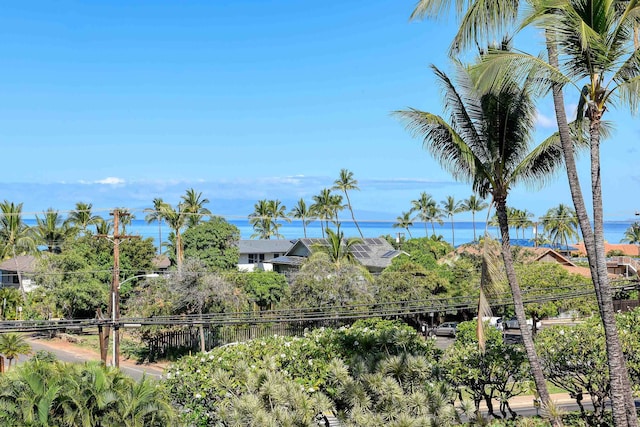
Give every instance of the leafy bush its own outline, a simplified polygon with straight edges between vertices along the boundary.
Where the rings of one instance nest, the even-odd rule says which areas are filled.
[[[276,336],[229,345],[182,359],[167,370],[165,385],[174,403],[181,409],[183,420],[187,425],[278,425],[308,425],[315,413],[328,410],[335,411],[350,425],[393,425],[406,417],[422,417],[432,419],[436,412],[443,426],[449,420],[459,420],[459,414],[452,405],[455,395],[451,389],[438,383],[434,375],[435,365],[440,354],[432,340],[426,340],[409,327],[399,322],[380,320],[357,321],[353,326],[336,329],[318,329],[299,337]],[[430,406],[433,411],[428,416],[424,412]]]

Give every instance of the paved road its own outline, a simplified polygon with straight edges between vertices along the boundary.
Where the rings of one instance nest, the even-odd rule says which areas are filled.
[[[58,342],[52,342],[34,337],[27,338],[27,340],[31,346],[33,352],[44,350],[53,353],[60,361],[79,363],[91,360],[100,360],[99,355],[89,350],[76,348],[67,344],[63,346]],[[134,362],[128,361],[121,361],[120,368],[123,372],[135,379],[140,380],[145,375],[152,378],[159,379],[163,372],[162,367],[151,365],[139,365]],[[21,356],[18,361],[18,364],[28,359],[30,356]]]

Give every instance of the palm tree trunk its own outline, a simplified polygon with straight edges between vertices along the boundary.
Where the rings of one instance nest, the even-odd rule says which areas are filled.
[[[518,321],[523,342],[536,388],[542,404],[545,408],[550,402],[550,396],[547,387],[545,377],[534,346],[532,333],[526,322],[526,316],[524,308],[522,294],[516,275],[511,252],[509,230],[506,205],[506,198],[494,198],[496,207],[502,242],[502,254],[508,281],[511,289],[516,317]],[[553,426],[562,426],[561,420],[555,418],[551,420]]]
[[[604,111],[593,111],[590,118],[591,170],[594,224],[594,240],[596,264],[602,301],[601,315],[604,328],[610,374],[612,409],[615,425],[637,426],[637,416],[630,388],[630,384],[622,347],[620,342],[615,319],[615,312],[612,301],[612,295],[607,272],[604,245],[603,213],[599,146],[600,142],[600,129],[601,117]],[[626,424],[619,421],[626,420]],[[634,405],[631,409],[630,404]]]
[[[476,234],[475,215],[475,211],[472,211],[472,220],[473,228],[474,238],[474,242],[476,242],[477,241]]]
[[[451,220],[452,238],[452,245],[455,249],[455,241],[454,226],[454,222],[453,215],[451,216]]]
[[[432,219],[431,223],[432,231],[432,236],[435,236],[435,229],[434,222]]]
[[[307,226],[305,217],[302,217],[302,222],[303,228],[304,238],[307,238],[306,226],[306,224]]]
[[[596,250],[594,234],[591,227],[578,176],[573,145],[566,116],[561,84],[553,84],[552,91],[554,106],[570,189],[573,202],[584,242],[597,300],[602,321],[613,315],[604,311],[605,306],[611,306],[612,311],[612,303],[606,270],[606,261],[603,256],[600,260],[596,257]],[[638,423],[627,372],[625,368],[620,382],[613,378],[621,376],[619,369],[624,368],[624,359],[621,352],[615,351],[615,342],[612,355],[609,341],[612,339],[619,344],[618,336],[611,337],[611,330],[607,331],[605,325],[605,334],[612,389],[612,401],[619,400],[613,408],[614,419],[617,425],[626,425],[636,427]],[[558,69],[558,57],[551,33],[546,32],[549,64]],[[624,402],[626,418],[621,416],[620,402]],[[601,272],[603,271],[605,293],[609,293],[607,297],[603,294]],[[604,269],[600,268],[599,261],[604,263]],[[611,318],[606,322],[611,326]],[[616,359],[612,367],[612,358]]]
[[[176,229],[176,258],[177,268],[179,272],[182,270],[183,256],[183,251],[181,234],[179,229],[180,228]]]
[[[348,192],[345,190],[344,192],[347,200],[348,206],[349,209],[352,217],[352,219],[357,228],[358,231],[362,239],[364,239],[363,233],[362,233],[360,228],[355,218],[350,201],[350,199],[348,195]]]

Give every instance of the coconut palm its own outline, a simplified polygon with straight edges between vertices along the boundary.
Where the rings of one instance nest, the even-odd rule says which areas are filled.
[[[331,188],[343,191],[347,201],[347,207],[351,213],[352,219],[357,228],[361,238],[364,238],[363,234],[355,218],[349,196],[348,190],[359,190],[358,182],[353,176],[353,172],[346,169],[341,169],[339,178],[334,182],[334,186]]]
[[[399,228],[406,229],[408,234],[409,234],[409,238],[413,238],[411,234],[410,229],[414,224],[413,222],[415,218],[411,218],[411,211],[407,212],[403,212],[402,215],[397,217],[396,219],[396,223],[393,224],[393,228]]]
[[[433,227],[433,220],[435,220],[432,215],[435,210],[437,210],[437,204],[433,197],[425,192],[422,192],[419,198],[411,201],[412,207],[411,212],[418,212],[418,216],[420,220],[424,222],[425,230],[425,238],[428,234],[427,229],[427,222],[432,222]],[[435,230],[433,230],[433,234],[435,235]]]
[[[640,247],[640,222],[634,222],[625,230],[624,237],[621,241],[622,242],[639,245]]]
[[[129,209],[125,208],[116,208],[119,212],[119,225],[120,231],[119,229],[120,234],[125,235],[127,234],[127,227],[132,224],[132,222],[135,218],[135,216]]]
[[[451,115],[450,122],[437,115],[413,109],[396,112],[406,122],[408,129],[423,138],[423,145],[455,179],[471,183],[474,192],[483,198],[491,196],[498,215],[502,241],[502,253],[508,282],[511,288],[516,316],[521,326],[521,333],[538,393],[545,404],[549,402],[549,395],[542,370],[533,345],[532,333],[526,326],[526,319],[520,287],[516,276],[511,252],[506,202],[510,189],[519,183],[539,182],[562,165],[559,145],[552,139],[547,140],[533,149],[529,149],[534,124],[535,106],[531,99],[531,80],[526,80],[523,85],[511,84],[498,93],[477,91],[468,69],[458,63],[459,77],[458,87],[454,86],[447,75],[435,67],[433,69],[445,92],[445,107]]]
[[[637,23],[640,6],[637,2],[614,2],[605,0],[569,1],[552,4],[533,3],[532,14],[524,21],[538,24],[547,34],[549,40],[549,65],[530,55],[497,55],[489,67],[494,70],[503,68],[498,74],[519,75],[534,69],[540,77],[548,77],[554,94],[554,102],[563,148],[570,145],[562,134],[567,126],[562,122],[564,111],[559,104],[556,92],[561,92],[562,86],[574,85],[578,95],[578,121],[586,120],[589,124],[589,139],[591,158],[591,191],[593,211],[593,230],[591,227],[577,177],[572,165],[567,161],[570,187],[591,269],[605,333],[612,388],[612,408],[616,425],[637,425],[637,419],[629,381],[615,321],[604,248],[604,235],[600,159],[600,146],[604,113],[616,104],[623,104],[635,113],[639,101],[638,82],[640,78],[640,49],[632,43],[632,29]],[[565,158],[571,157],[573,153],[569,147],[564,149]]]
[[[182,230],[186,227],[188,220],[191,216],[192,212],[187,212],[183,204],[179,203],[175,208],[168,204],[161,205],[161,215],[166,221],[168,225],[174,234],[174,239],[176,263],[179,272],[182,270],[182,264],[184,260],[184,253],[183,255],[184,246],[182,240]]]
[[[67,239],[75,235],[78,230],[74,227],[70,227],[69,224],[63,221],[58,211],[56,211],[52,208],[49,208],[44,214],[42,218],[36,215],[36,225],[33,229],[38,242],[47,246],[47,251],[53,253],[60,253],[62,246]]]
[[[281,224],[277,221],[281,219],[287,222],[291,222],[291,220],[286,214],[286,206],[282,204],[280,200],[277,199],[273,200],[268,200],[268,208],[269,216],[272,220],[274,231],[274,236],[279,239],[284,237],[279,231]]]
[[[322,189],[318,195],[312,197],[314,202],[310,208],[313,213],[321,221],[321,228],[323,239],[325,236],[325,229],[327,229],[329,221],[334,217],[334,210],[332,206],[333,200],[333,196],[329,188]]]
[[[516,239],[517,237],[518,230],[522,230],[522,239],[525,239],[525,230],[531,227],[533,227],[534,223],[531,219],[535,216],[533,213],[525,209],[526,210],[515,209],[514,207],[512,214],[508,216],[510,222],[516,230]]]
[[[330,229],[327,229],[327,245],[318,245],[313,248],[327,253],[331,261],[337,265],[343,262],[347,262],[352,263],[356,261],[353,251],[353,247],[357,244],[362,243],[362,240],[358,238],[351,238],[345,239],[343,231],[337,233]]]
[[[104,218],[98,217],[98,221],[95,221],[96,233],[98,235],[108,236],[108,235],[112,234],[113,230],[113,224],[111,220],[105,220]]]
[[[202,192],[196,192],[193,188],[187,189],[185,195],[181,196],[182,200],[183,209],[186,214],[188,214],[187,225],[188,227],[192,227],[200,223],[204,215],[210,215],[211,213],[204,205],[209,203],[208,198],[202,198]]]
[[[561,247],[563,244],[568,252],[568,240],[578,238],[578,234],[577,229],[578,225],[578,221],[575,210],[564,204],[559,204],[557,207],[549,209],[542,219],[542,223],[545,233],[548,233],[555,247]]]
[[[143,211],[147,214],[145,217],[145,221],[149,224],[156,222],[158,223],[159,240],[158,241],[158,254],[161,255],[162,251],[162,221],[163,223],[162,209],[165,204],[162,198],[154,198],[153,203],[153,208],[147,208]]]
[[[87,233],[87,227],[90,225],[96,225],[102,218],[98,216],[92,214],[92,203],[76,202],[75,209],[70,212],[66,221],[71,225],[76,227],[80,229],[83,233]]]
[[[474,242],[478,241],[477,240],[476,236],[475,213],[485,210],[489,205],[483,199],[478,197],[474,194],[467,199],[462,202],[462,207],[463,211],[472,212],[472,220],[474,236]]]
[[[302,197],[297,203],[291,210],[289,214],[292,218],[299,219],[302,221],[304,237],[307,238],[306,226],[313,221],[313,213],[309,207],[307,207],[306,203]]]
[[[25,355],[31,353],[31,347],[25,340],[22,335],[15,333],[5,333],[0,335],[0,353],[9,361],[8,367],[10,368],[13,360],[20,355]]]
[[[451,222],[452,240],[452,246],[456,247],[455,246],[454,220],[454,214],[462,212],[463,208],[462,202],[456,201],[453,196],[447,196],[447,199],[440,202],[442,207],[442,211],[445,216],[449,217]]]
[[[22,219],[22,203],[18,204],[5,200],[0,205],[0,245],[0,259],[15,258],[19,255],[37,252],[36,239],[32,229],[25,224]],[[21,273],[19,269],[17,270],[19,285],[22,296],[26,301],[26,293],[23,286]]]

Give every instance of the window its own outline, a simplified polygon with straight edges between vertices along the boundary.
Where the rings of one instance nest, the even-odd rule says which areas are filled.
[[[264,262],[265,258],[265,254],[248,254],[248,262],[251,264],[259,263]]]
[[[280,257],[281,254],[277,253],[274,253],[273,258],[277,258]]]

